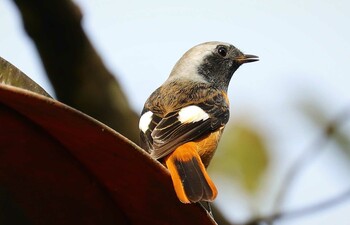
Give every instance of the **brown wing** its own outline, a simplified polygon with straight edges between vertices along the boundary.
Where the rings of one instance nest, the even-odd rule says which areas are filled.
[[[141,131],[141,146],[150,152],[152,157],[159,159],[169,154],[182,144],[199,138],[209,133],[218,129],[227,123],[229,116],[229,107],[224,97],[221,93],[208,98],[208,100],[204,102],[195,104],[210,116],[206,119],[188,123],[181,123],[178,118],[181,108],[175,110],[169,113],[162,118],[154,113],[148,129],[145,133]],[[144,108],[143,112],[147,112],[148,110]]]

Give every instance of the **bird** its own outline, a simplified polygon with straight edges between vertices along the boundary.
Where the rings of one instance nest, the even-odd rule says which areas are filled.
[[[140,140],[140,146],[149,153],[151,157],[161,162],[169,171],[176,194],[181,203],[212,202],[216,197],[218,192],[216,187],[206,170],[215,152],[221,136],[230,116],[229,103],[227,92],[230,81],[235,71],[243,64],[258,61],[258,56],[243,53],[233,45],[225,42],[211,41],[194,46],[183,55],[174,66],[169,76],[163,84],[152,93],[146,101],[139,120]]]

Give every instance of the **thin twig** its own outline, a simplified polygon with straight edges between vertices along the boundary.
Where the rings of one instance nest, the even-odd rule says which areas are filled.
[[[337,196],[321,202],[317,203],[313,205],[304,207],[299,209],[283,212],[277,212],[273,214],[268,216],[255,218],[246,223],[244,223],[244,225],[255,224],[259,224],[263,223],[272,224],[274,221],[282,219],[290,219],[304,216],[309,215],[312,213],[316,213],[336,205],[350,198],[350,187],[349,189],[338,195]]]
[[[309,165],[311,161],[316,159],[316,157],[323,151],[321,151],[325,146],[325,144],[329,141],[329,137],[333,135],[337,130],[340,125],[342,125],[345,120],[349,119],[350,115],[350,108],[347,108],[334,118],[324,129],[321,134],[311,145],[304,153],[299,156],[291,166],[287,172],[277,193],[276,199],[273,205],[273,211],[277,212],[284,201],[287,194],[290,189],[291,185],[295,179],[297,174],[306,166]]]

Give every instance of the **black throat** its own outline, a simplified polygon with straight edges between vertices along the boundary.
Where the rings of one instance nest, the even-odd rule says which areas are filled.
[[[206,80],[219,89],[223,90],[227,90],[230,81],[232,77],[234,72],[241,66],[234,61],[228,58],[224,59],[218,57],[214,55],[209,55],[204,59],[202,64],[198,67],[198,73],[202,75]]]

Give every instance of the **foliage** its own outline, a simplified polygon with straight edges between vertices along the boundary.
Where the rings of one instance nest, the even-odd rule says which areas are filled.
[[[259,188],[261,180],[268,166],[269,162],[268,150],[264,141],[264,139],[255,129],[242,122],[238,123],[229,124],[227,128],[225,129],[223,137],[220,143],[220,146],[210,167],[213,172],[219,174],[225,178],[238,183],[250,194],[254,194]]]

